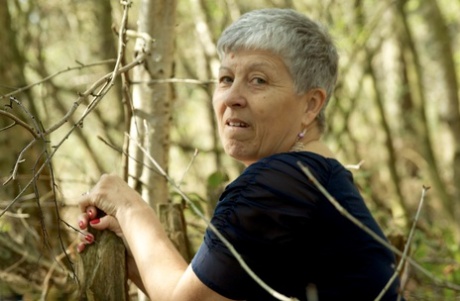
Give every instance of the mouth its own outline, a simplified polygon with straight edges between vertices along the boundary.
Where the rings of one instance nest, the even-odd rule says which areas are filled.
[[[227,126],[231,127],[242,128],[246,128],[250,125],[242,121],[238,120],[227,120],[226,123]]]

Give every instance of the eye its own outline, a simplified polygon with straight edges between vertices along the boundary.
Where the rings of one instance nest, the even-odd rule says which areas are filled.
[[[233,82],[233,78],[232,78],[229,76],[222,76],[220,77],[219,78],[219,83],[224,84],[231,84]]]
[[[267,83],[268,82],[264,79],[260,77],[254,77],[251,81],[252,84],[258,85],[262,85]]]

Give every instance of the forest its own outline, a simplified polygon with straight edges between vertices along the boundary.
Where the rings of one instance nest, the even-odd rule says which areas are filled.
[[[245,167],[225,155],[219,142],[211,101],[219,65],[215,42],[229,24],[247,11],[269,7],[292,8],[322,23],[329,29],[339,50],[340,62],[338,83],[326,111],[327,130],[323,138],[343,164],[349,168],[367,204],[398,254],[398,270],[406,300],[460,300],[460,0],[141,0],[59,0],[2,0],[0,7],[0,201],[0,300],[81,300],[77,262],[81,260],[76,251],[78,198],[95,184],[103,173],[115,173],[123,177],[154,208],[165,213],[164,223],[171,238],[188,261],[197,249],[220,193]],[[129,300],[146,300],[135,287],[129,286]]]

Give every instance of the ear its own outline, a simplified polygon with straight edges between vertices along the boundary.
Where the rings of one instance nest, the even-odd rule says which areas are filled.
[[[307,126],[314,121],[321,110],[325,104],[326,100],[327,94],[325,90],[320,88],[315,88],[310,90],[304,94],[304,103],[305,101],[303,120],[304,126]]]

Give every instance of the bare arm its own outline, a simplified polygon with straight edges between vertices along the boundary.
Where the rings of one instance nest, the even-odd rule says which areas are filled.
[[[225,301],[230,300],[213,291],[201,282],[168,238],[155,212],[148,204],[144,202],[139,194],[133,190],[119,177],[104,175],[89,195],[84,195],[80,201],[80,207],[83,213],[83,226],[87,225],[92,218],[85,213],[88,207],[94,206],[107,213],[106,217],[101,218],[99,223],[94,224],[94,228],[107,228],[123,236],[135,261],[143,287],[151,300],[208,301],[206,300]],[[131,276],[137,285],[142,286],[136,279],[136,272],[134,268]]]

